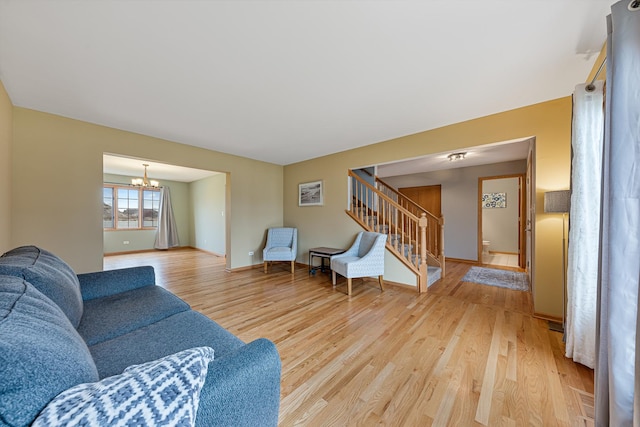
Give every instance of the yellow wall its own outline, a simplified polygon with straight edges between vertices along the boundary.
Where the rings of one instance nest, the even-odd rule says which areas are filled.
[[[226,174],[218,174],[189,183],[189,203],[191,210],[191,217],[189,223],[189,234],[191,246],[222,256],[226,254],[225,208]],[[252,252],[260,254],[261,248]]]
[[[535,311],[540,314],[560,317],[562,313],[562,245],[561,241],[562,225],[561,216],[543,214],[543,195],[545,191],[569,188],[570,169],[571,97],[559,99],[456,124],[347,151],[286,166],[284,170],[284,225],[299,227],[299,260],[304,260],[308,249],[315,246],[347,247],[360,228],[344,212],[347,207],[347,173],[348,169],[480,145],[532,136],[536,137],[536,207],[534,289]],[[299,183],[320,180],[324,181],[324,207],[297,207],[297,187]],[[406,274],[392,259],[387,259],[385,265],[385,279],[406,283]]]
[[[12,105],[3,85],[0,81],[0,253],[3,253],[11,248],[11,156],[12,134]]]
[[[283,170],[281,166],[198,148],[18,107],[13,108],[13,149],[12,246],[36,244],[52,251],[67,261],[78,272],[101,270],[103,245],[101,188],[103,177],[102,157],[104,152],[200,169],[229,172],[230,200],[227,206],[230,222],[231,245],[226,247],[228,267],[233,269],[249,265],[253,262],[247,252],[254,251],[263,244],[266,227],[282,225],[283,214]]]

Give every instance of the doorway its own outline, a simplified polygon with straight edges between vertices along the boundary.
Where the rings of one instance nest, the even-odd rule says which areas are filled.
[[[141,212],[150,211],[155,212],[150,216],[157,218],[157,207],[147,205],[149,200],[138,193],[136,187],[131,185],[132,179],[140,177],[145,163],[148,167],[149,178],[159,181],[160,187],[169,188],[171,195],[172,209],[181,246],[193,247],[220,257],[225,257],[230,263],[229,246],[229,174],[168,164],[153,160],[134,158],[112,153],[103,153],[103,187],[115,190],[105,196],[103,191],[103,223],[116,215],[120,216],[125,213],[120,207],[120,192],[127,196],[127,215],[135,218]],[[128,226],[125,230],[119,227],[108,227],[103,224],[103,255],[135,253],[155,250],[156,224],[145,226],[139,221],[131,221],[135,227]],[[135,189],[133,198],[127,195]]]
[[[481,264],[524,269],[526,261],[525,215],[526,211],[525,174],[508,175],[479,178],[478,189],[478,259]]]

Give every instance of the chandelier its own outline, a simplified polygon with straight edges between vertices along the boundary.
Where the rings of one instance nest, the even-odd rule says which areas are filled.
[[[132,179],[132,184],[133,186],[142,187],[146,187],[159,188],[159,182],[155,180],[149,180],[147,176],[147,170],[148,164],[143,164],[144,168],[144,177],[142,178],[136,178]]]

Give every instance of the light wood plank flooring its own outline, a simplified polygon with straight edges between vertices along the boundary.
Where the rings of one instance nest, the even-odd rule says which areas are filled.
[[[591,425],[589,404],[593,391],[593,371],[563,357],[562,334],[548,330],[546,322],[532,317],[531,294],[459,281],[471,265],[458,263],[447,263],[447,277],[422,294],[397,286],[389,286],[381,293],[375,280],[354,280],[353,296],[346,296],[346,282],[343,278],[334,290],[329,274],[308,275],[305,267],[297,268],[294,277],[289,273],[287,263],[275,263],[268,274],[264,274],[261,267],[233,273],[225,272],[223,259],[195,250],[175,250],[105,257],[105,269],[151,264],[156,268],[157,282],[247,342],[263,336],[276,342],[282,361],[280,426],[287,426],[483,426],[562,426]]]
[[[519,262],[518,255],[513,254],[497,253],[482,254],[482,262],[485,264],[495,266],[500,266],[519,267]]]

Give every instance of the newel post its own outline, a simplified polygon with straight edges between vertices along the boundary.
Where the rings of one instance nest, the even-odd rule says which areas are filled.
[[[426,217],[426,213],[423,212],[420,218],[418,223],[420,230],[420,268],[419,266],[420,276],[418,286],[419,293],[423,293],[427,291],[427,283],[428,285],[427,276],[426,247],[427,243],[426,230],[428,221]]]
[[[440,252],[441,274],[441,278],[445,278],[445,260],[444,237],[444,229],[445,221],[444,216],[443,216],[439,218],[440,238]]]

